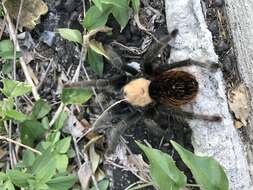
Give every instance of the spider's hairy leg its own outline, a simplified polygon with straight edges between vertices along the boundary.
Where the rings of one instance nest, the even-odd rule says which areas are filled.
[[[64,88],[83,88],[90,87],[105,88],[105,87],[117,85],[119,82],[124,80],[125,76],[119,75],[112,77],[108,79],[104,79],[90,80],[85,80],[77,82],[70,83],[66,83],[64,86]]]
[[[140,113],[136,111],[128,114],[127,115],[127,116],[121,118],[121,119],[116,125],[109,129],[110,130],[106,133],[108,144],[107,153],[113,153],[116,147],[119,142],[121,134],[122,136],[126,130],[137,123],[141,118],[142,114],[140,114]]]
[[[116,52],[111,45],[107,45],[105,48],[106,50],[106,54],[108,55],[110,63],[114,66],[113,67],[117,68],[120,72],[125,71],[133,75],[135,75],[139,72],[137,70],[132,67],[129,66],[124,63],[121,58]]]
[[[172,69],[182,67],[194,65],[208,69],[212,71],[214,71],[221,67],[222,66],[218,63],[215,63],[197,61],[189,59],[186,60],[177,62],[176,62],[169,64],[164,64],[159,67],[155,70],[155,73],[158,74]]]
[[[222,117],[218,115],[209,115],[199,114],[195,113],[182,110],[178,108],[168,108],[160,107],[161,111],[163,112],[167,112],[171,114],[171,115],[175,115],[177,117],[181,118],[196,119],[208,121],[213,122],[220,122],[222,121]]]
[[[160,41],[154,41],[147,51],[144,55],[143,59],[144,67],[144,72],[149,75],[152,75],[155,67],[154,63],[154,59],[164,50],[164,48],[168,46],[168,42],[172,39],[176,37],[178,33],[178,29],[174,29],[170,34],[163,36],[158,40]]]

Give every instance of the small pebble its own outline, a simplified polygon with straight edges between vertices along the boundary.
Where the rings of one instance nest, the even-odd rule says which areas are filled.
[[[215,7],[222,7],[225,3],[225,1],[223,0],[214,0],[214,3]]]

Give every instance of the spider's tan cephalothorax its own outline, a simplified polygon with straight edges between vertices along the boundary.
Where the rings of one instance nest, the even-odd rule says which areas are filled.
[[[143,78],[139,78],[130,82],[126,85],[123,87],[124,97],[128,102],[132,105],[143,107],[153,102],[149,94],[149,86],[151,82],[152,81]]]

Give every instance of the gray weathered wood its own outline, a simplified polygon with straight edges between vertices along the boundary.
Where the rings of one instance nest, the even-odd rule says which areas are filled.
[[[245,141],[246,148],[247,146],[249,164],[251,173],[251,177],[253,178],[253,111],[252,113],[253,103],[252,99],[253,95],[253,0],[244,0],[238,1],[230,0],[226,0],[226,4],[225,8],[227,15],[227,19],[229,22],[230,31],[232,35],[234,44],[234,48],[237,55],[237,62],[240,75],[242,79],[247,87],[249,94],[251,98],[251,104],[248,106],[251,106],[251,113],[249,119],[249,123],[246,129],[248,138],[246,143]]]
[[[202,113],[211,115],[218,114],[223,117],[223,121],[219,123],[194,120],[188,121],[193,132],[193,137],[192,137],[194,149],[197,154],[212,156],[223,165],[228,176],[231,190],[248,190],[251,188],[251,184],[249,172],[249,168],[243,145],[237,131],[234,126],[228,107],[224,81],[221,71],[214,72],[194,66],[183,68],[195,74],[198,81],[199,81],[200,91],[195,101],[191,104],[184,107],[187,110],[192,110],[197,113]],[[171,31],[177,27],[179,30],[179,35],[174,42],[170,42],[174,49],[172,49],[170,61],[177,61],[189,58],[199,60],[217,62],[218,58],[214,51],[211,34],[208,30],[205,22],[201,7],[200,0],[165,0],[166,4],[166,17],[168,30]]]

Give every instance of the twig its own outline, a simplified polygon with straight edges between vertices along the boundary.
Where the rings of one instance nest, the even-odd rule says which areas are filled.
[[[17,39],[17,33],[19,25],[21,13],[22,12],[23,4],[24,0],[21,0],[20,3],[18,14],[17,19],[16,25],[15,29],[14,34],[15,39]],[[13,79],[16,80],[16,58],[17,48],[16,50],[17,44],[14,44],[14,49],[13,64]],[[17,42],[16,40],[15,42]]]
[[[26,79],[28,82],[32,87],[32,92],[35,99],[35,100],[39,100],[40,98],[39,93],[38,95],[37,89],[35,85],[32,80],[31,76],[30,76],[28,68],[22,56],[18,59],[20,59],[20,63],[23,71],[25,75]],[[16,49],[16,51],[20,51],[20,47],[17,38],[15,36],[15,31],[9,15],[8,12],[4,6],[3,7],[7,20],[8,27],[9,29],[10,37],[12,40]]]
[[[74,144],[74,146],[77,157],[78,168],[80,168],[82,164],[79,153],[80,153],[79,148],[78,149],[76,138],[73,136],[72,136]]]
[[[10,142],[14,144],[18,145],[22,147],[32,151],[33,152],[37,154],[41,155],[43,154],[39,151],[28,146],[18,142],[6,137],[0,135],[0,140],[4,140],[8,142]]]
[[[39,90],[40,89],[42,85],[45,80],[45,79],[47,76],[51,68],[53,61],[53,59],[51,59],[49,63],[45,72],[43,73],[39,83],[37,86],[37,90]]]

